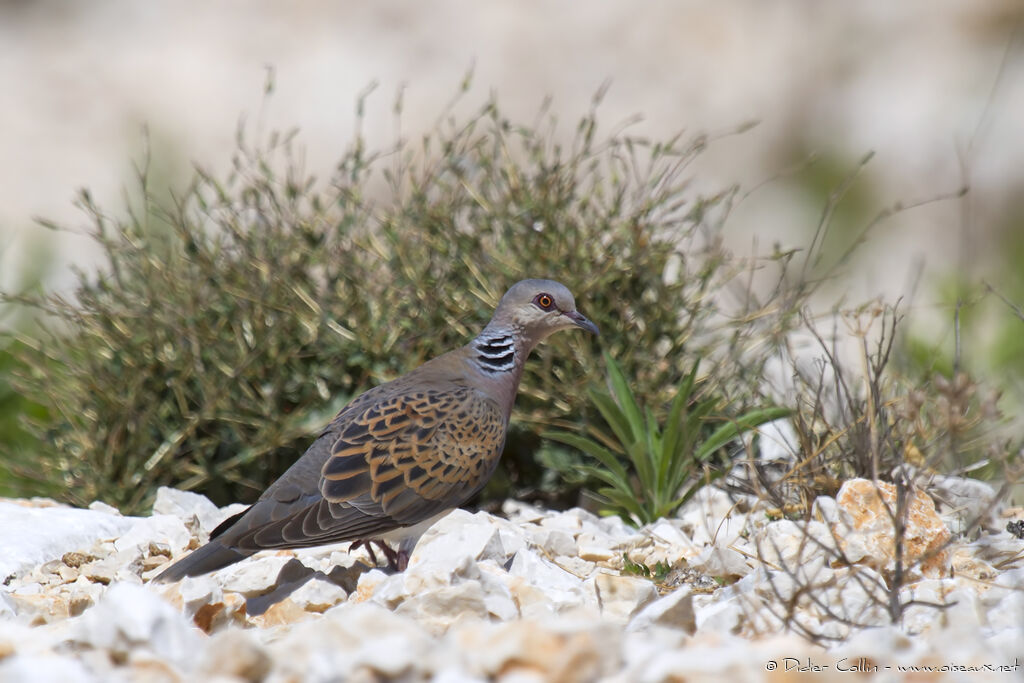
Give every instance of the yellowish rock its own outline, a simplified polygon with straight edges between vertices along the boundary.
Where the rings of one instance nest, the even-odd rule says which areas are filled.
[[[843,522],[835,522],[832,527],[843,551],[855,562],[861,562],[885,572],[894,571],[896,559],[896,540],[897,488],[888,482],[855,479],[845,482],[836,497],[838,506],[849,515],[851,528],[846,528]],[[947,545],[951,534],[937,513],[932,499],[921,490],[914,490],[906,502],[905,527],[902,537],[902,560],[905,570],[927,577],[937,578],[948,574],[950,555]]]

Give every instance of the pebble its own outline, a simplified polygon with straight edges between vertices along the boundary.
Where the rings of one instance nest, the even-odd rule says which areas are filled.
[[[985,488],[946,477],[939,482],[946,501],[936,506],[923,489],[912,498],[906,547],[912,570],[897,597],[901,615],[894,627],[887,590],[893,572],[893,536],[883,517],[889,489],[863,480],[848,480],[836,498],[819,498],[810,521],[778,520],[755,503],[713,487],[700,490],[677,515],[636,530],[617,517],[601,518],[579,508],[556,513],[509,500],[503,507],[504,518],[458,510],[438,521],[418,542],[403,574],[368,568],[364,551],[348,552],[346,545],[262,553],[211,574],[165,585],[145,582],[162,567],[205,540],[210,530],[237,507],[219,509],[200,495],[161,488],[151,517],[124,517],[101,503],[80,511],[53,504],[0,502],[0,541],[5,540],[6,585],[0,586],[0,681],[135,680],[257,681],[332,680],[544,681],[762,680],[768,662],[808,664],[865,663],[1014,665],[1024,633],[1024,542],[994,523],[975,538],[949,535]]]

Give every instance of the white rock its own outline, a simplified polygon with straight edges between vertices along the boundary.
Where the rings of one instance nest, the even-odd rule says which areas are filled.
[[[864,626],[880,626],[891,622],[887,607],[889,597],[884,579],[873,569],[863,566],[843,567],[835,569],[835,586],[823,600],[841,620]]]
[[[85,611],[77,620],[73,640],[108,652],[115,657],[126,657],[138,650],[148,651],[187,670],[202,645],[202,633],[184,616],[150,590],[134,584],[119,583],[111,586],[95,606]]]
[[[289,595],[290,599],[304,609],[308,611],[322,612],[329,608],[346,600],[348,595],[345,590],[325,577],[313,576]]]
[[[504,554],[504,559],[499,562],[502,564],[522,549],[529,545],[529,537],[523,525],[513,523],[507,520],[497,518],[492,516],[490,519],[492,525],[496,527],[498,531],[499,537]]]
[[[997,528],[994,519],[996,492],[992,485],[977,479],[928,473],[926,477],[926,490],[940,508],[940,515],[956,522],[954,531],[961,531],[980,521],[985,528]]]
[[[16,606],[14,601],[5,588],[0,587],[0,619],[10,618],[15,616],[16,612]]]
[[[579,545],[579,555],[581,559],[592,562],[607,562],[618,555],[617,552],[603,545],[593,544]]]
[[[923,641],[909,637],[898,628],[888,623],[875,628],[864,629],[856,631],[844,642],[839,643],[830,650],[830,655],[838,660],[844,657],[851,661],[855,661],[862,657],[866,657],[875,662],[883,662],[887,664],[912,664],[918,662],[922,654],[926,652],[927,647]],[[945,660],[945,664],[953,660]]]
[[[550,555],[576,556],[578,552],[575,536],[563,530],[540,527],[533,530],[530,534],[531,541],[536,545],[542,548]]]
[[[285,565],[294,558],[286,555],[275,555],[277,554],[251,557],[212,573],[213,578],[218,582],[224,591],[236,592],[248,597],[264,593],[277,584],[278,577]]]
[[[341,566],[351,566],[357,561],[355,557],[348,554],[347,550],[351,545],[351,541],[307,548],[300,548],[290,550],[294,557],[307,567],[327,573],[336,565],[332,558],[337,558],[341,560]],[[340,559],[343,555],[347,559]]]
[[[449,634],[448,642],[452,642],[467,671],[490,680],[506,681],[512,676],[531,676],[530,680],[553,681],[586,681],[607,680],[621,664],[621,629],[602,620],[593,612],[585,610],[577,613],[533,619],[516,620],[506,623],[480,622],[467,625]]]
[[[484,590],[480,582],[475,580],[470,580],[439,588],[412,596],[403,601],[395,611],[395,615],[408,615],[427,626],[442,632],[447,627],[468,617],[474,617],[478,619],[487,619],[490,614]]]
[[[904,632],[910,635],[916,635],[933,628],[950,628],[954,630],[976,632],[980,630],[977,595],[975,591],[966,589],[957,579],[926,579],[901,589],[899,597],[901,604],[905,605],[901,625]]]
[[[508,520],[517,525],[531,522],[534,523],[539,523],[541,519],[551,515],[551,512],[537,507],[530,504],[511,499],[508,499],[502,503],[502,512]]]
[[[622,644],[622,652],[624,663],[622,671],[610,680],[623,683],[652,680],[644,674],[645,669],[663,653],[676,651],[686,646],[688,636],[681,630],[657,627],[643,627],[634,631],[627,627]],[[647,609],[657,603],[652,603]]]
[[[688,560],[687,564],[693,569],[709,576],[722,577],[738,577],[746,575],[752,569],[746,556],[730,548],[714,546],[705,546],[696,557]]]
[[[683,586],[643,607],[630,621],[627,627],[627,631],[635,631],[649,629],[654,626],[658,626],[679,629],[691,634],[696,630],[696,618],[694,606],[693,595],[689,587]]]
[[[827,496],[817,496],[812,505],[812,519],[832,525],[841,525],[841,528],[852,528],[853,524],[853,519],[847,510],[839,506],[834,498]]]
[[[704,486],[676,513],[678,517],[683,523],[683,527],[692,543],[697,546],[712,544],[726,547],[740,539],[745,527],[747,515],[738,511],[736,503],[723,491],[713,486]]]
[[[585,531],[596,534],[600,532],[615,540],[618,545],[629,543],[635,543],[641,536],[638,530],[629,525],[620,517],[616,515],[610,515],[610,516],[599,518],[595,524],[596,530],[592,529],[585,529]]]
[[[621,544],[610,535],[603,532],[596,533],[590,532],[583,532],[576,538],[579,557],[586,560],[596,562],[605,562],[622,554],[619,548]]]
[[[181,519],[172,515],[155,515],[150,517],[139,519],[122,535],[115,541],[114,546],[118,553],[134,549],[148,550],[151,544],[168,547],[173,555],[182,554],[188,546],[191,539],[191,534],[185,526]]]
[[[479,581],[484,590],[484,602],[488,612],[495,618],[501,621],[508,621],[520,617],[519,608],[508,586],[508,573],[492,561],[486,560],[478,564],[480,572]]]
[[[993,653],[992,660],[1006,662],[1010,665],[1016,661],[1021,665],[1015,670],[1019,672],[1024,665],[1020,657],[1020,643],[1024,641],[1024,626],[1019,625],[1014,628],[1007,628],[990,635],[985,635],[984,643]]]
[[[188,527],[195,520],[201,533],[205,538],[226,516],[205,496],[189,491],[183,491],[167,487],[160,487],[157,491],[152,510],[152,515],[170,515],[176,517]]]
[[[224,677],[230,680],[257,681],[264,680],[274,664],[266,648],[250,630],[230,628],[213,635],[208,642],[199,661],[198,670],[210,676]]]
[[[999,533],[985,534],[966,546],[966,550],[972,553],[979,559],[994,565],[1007,567],[1010,572],[1017,572],[1021,582],[1015,585],[1024,585],[1024,543],[1024,539],[1018,539],[1003,529]]]
[[[658,591],[649,579],[606,573],[599,573],[587,581],[593,583],[601,611],[603,617],[615,623],[624,624],[638,611],[648,604],[658,599]]]
[[[751,676],[749,672],[760,670],[764,665],[764,661],[759,668],[748,664],[743,657],[747,644],[739,638],[731,639],[721,638],[713,643],[696,648],[691,642],[682,647],[672,648],[654,652],[651,657],[636,668],[633,680],[643,683],[652,683],[664,681],[755,681],[763,679]]]
[[[546,517],[540,520],[539,526],[546,529],[555,529],[565,531],[574,535],[583,530],[582,520],[577,516],[561,513],[552,516]]]
[[[680,549],[685,549],[692,548],[694,545],[690,539],[679,527],[680,522],[676,520],[665,520],[663,519],[645,528],[646,532],[652,536],[655,540]]]
[[[401,584],[404,597],[417,595],[436,589],[443,588],[462,581],[479,579],[480,571],[476,560],[469,555],[450,555],[427,552],[419,556],[419,561],[414,565],[410,562],[409,568],[400,575],[402,579]],[[445,548],[448,552],[453,548]]]
[[[761,568],[753,571],[735,583],[722,588],[715,592],[710,602],[695,602],[697,632],[714,631],[721,633],[734,633],[749,636],[759,636],[780,632],[784,625],[778,615],[780,611],[777,604],[771,610],[765,605],[765,601],[773,601],[776,590],[771,582],[778,578],[778,574]]]
[[[69,656],[61,656],[56,654],[34,655],[25,655],[17,654],[0,660],[0,683],[22,683],[30,681],[34,683],[67,683],[71,681],[85,683],[98,680],[79,660]]]
[[[122,515],[119,509],[102,501],[92,501],[87,507],[89,510],[108,514],[116,516],[122,516]]]
[[[724,599],[699,607],[695,611],[695,622],[697,630],[703,632],[712,631],[720,633],[731,633],[737,630],[741,622],[745,617],[745,608],[734,598],[728,600]]]
[[[759,450],[758,460],[764,462],[774,462],[793,463],[802,453],[799,441],[791,420],[787,418],[782,418],[762,425],[755,430],[761,437],[758,443]]]
[[[508,573],[511,580],[510,589],[517,598],[524,617],[537,616],[585,605],[597,607],[597,598],[593,590],[586,590],[582,580],[570,573],[558,567],[529,549],[523,549],[516,553]]]
[[[186,577],[176,584],[176,589],[181,599],[186,613],[190,616],[194,616],[197,611],[206,605],[223,601],[223,589],[209,574],[195,577]]]
[[[100,539],[117,537],[126,531],[136,522],[138,518],[123,517],[119,514],[64,507],[29,507],[7,502],[0,502],[0,547],[3,551],[0,555],[0,581],[9,576],[27,571],[46,562],[58,559],[68,552],[87,549]]]
[[[955,661],[970,664],[1012,660],[1024,639],[1024,568],[1013,569],[1024,543],[1005,532],[989,533],[951,549],[956,575],[918,581],[902,589],[899,600],[950,604],[946,609],[908,603],[898,629],[890,627],[885,584],[878,571],[864,566],[835,566],[834,541],[823,522],[764,521],[747,524],[748,535],[728,542],[705,529],[699,546],[688,537],[697,516],[660,521],[639,532],[615,518],[601,519],[580,509],[557,513],[520,506],[520,522],[459,511],[426,533],[405,573],[349,572],[344,578],[359,579],[352,595],[314,571],[353,566],[357,558],[333,546],[259,555],[215,573],[152,589],[117,581],[122,577],[138,583],[141,562],[154,569],[153,549],[181,543],[191,497],[164,492],[157,508],[178,513],[141,519],[115,517],[124,525],[112,535],[93,540],[64,563],[58,556],[24,570],[0,589],[0,680],[117,679],[155,677],[208,680],[335,681],[341,672],[352,681],[390,680],[511,681],[603,679],[619,683],[670,678],[737,677],[784,652],[799,656],[808,646],[772,636],[797,625],[827,640],[856,645],[848,654],[913,664]],[[677,559],[684,545],[693,553],[688,567],[716,576],[745,574],[739,582],[696,595],[686,585],[661,598],[648,579],[611,573],[623,552],[650,565],[656,558]],[[727,508],[724,493],[708,492],[702,501],[729,529],[745,516]],[[40,529],[53,529],[46,516],[61,520],[68,507],[24,508],[40,514]],[[819,518],[844,516],[830,498],[815,504]],[[863,630],[845,622],[881,627],[883,643],[861,639]],[[217,635],[208,639],[190,622],[203,609],[202,628]],[[778,569],[767,570],[755,560],[759,550]],[[834,661],[844,650],[836,649],[824,661]],[[258,600],[271,607],[260,615]],[[111,582],[109,588],[87,576]]]
[[[761,560],[770,566],[784,571],[792,570],[813,559],[825,557],[836,548],[836,540],[827,524],[816,521],[800,523],[789,520],[779,520],[769,523],[754,536],[754,545]]]
[[[581,579],[589,578],[597,569],[597,564],[583,559],[577,556],[566,556],[560,555],[554,558],[554,564]]]
[[[351,603],[360,603],[372,598],[376,602],[392,608],[398,605],[405,598],[404,577],[398,574],[389,576],[379,569],[372,569],[359,575],[355,592],[350,598]]]
[[[936,512],[932,499],[920,488],[907,493],[905,504],[905,524],[902,528],[900,543],[896,544],[893,514],[901,493],[894,484],[863,479],[851,479],[844,482],[836,496],[837,504],[848,512],[852,525],[834,524],[835,537],[850,563],[859,561],[890,573],[895,571],[898,553],[908,576],[922,576],[937,578],[948,575],[951,553],[948,544],[951,534],[946,525]]]
[[[457,665],[452,665],[447,668],[443,668],[439,671],[434,672],[432,679],[432,683],[487,683],[488,678],[473,676],[457,668]]]
[[[491,516],[484,512],[473,514],[461,509],[457,509],[436,522],[423,534],[412,553],[409,562],[410,569],[429,556],[432,561],[455,564],[460,563],[465,557],[474,560],[491,558],[503,563],[507,558],[497,527],[491,523]]]
[[[29,656],[51,654],[55,645],[60,642],[59,626],[50,624],[43,626],[30,626],[27,622],[20,619],[0,619],[0,652]],[[5,660],[0,657],[0,664]]]
[[[143,548],[133,544],[121,551],[109,554],[101,559],[82,565],[79,569],[79,575],[84,577],[91,581],[107,584],[117,581],[127,581],[135,583],[141,583],[140,575],[143,568]]]
[[[271,680],[336,681],[343,678],[355,680],[376,680],[375,676],[394,679],[428,661],[436,642],[414,620],[396,615],[391,611],[373,603],[355,604],[348,602],[329,609],[322,618],[297,624],[267,646],[275,662]]]

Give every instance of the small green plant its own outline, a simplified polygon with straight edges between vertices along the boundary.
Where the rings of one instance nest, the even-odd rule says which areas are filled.
[[[627,553],[623,553],[623,566],[622,573],[628,575],[641,576],[652,580],[659,583],[665,580],[672,568],[668,563],[663,560],[658,561],[653,567],[631,560]]]
[[[736,417],[725,417],[721,397],[706,394],[702,396],[696,382],[699,360],[695,363],[675,394],[663,427],[659,425],[650,409],[641,408],[620,367],[607,352],[605,358],[612,392],[591,389],[590,397],[613,434],[591,427],[594,439],[563,431],[548,431],[542,435],[576,448],[597,460],[601,466],[584,464],[576,466],[578,470],[605,484],[595,492],[607,503],[607,513],[616,514],[633,523],[646,524],[672,513],[716,474],[706,470],[704,476],[697,475],[714,453],[743,434],[767,422],[787,416],[791,411],[783,407],[756,408]],[[705,428],[716,423],[722,423],[708,435]]]

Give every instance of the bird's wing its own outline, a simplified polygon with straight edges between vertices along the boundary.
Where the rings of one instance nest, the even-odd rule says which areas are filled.
[[[283,475],[259,502],[247,511],[225,534],[224,542],[245,550],[306,546],[372,537],[400,527],[412,525],[463,503],[481,488],[493,472],[503,448],[507,419],[496,403],[470,387],[454,385],[442,390],[426,389],[396,393],[345,411],[294,467]],[[317,490],[311,490],[312,468],[322,462]]]
[[[504,443],[506,419],[495,403],[469,387],[457,387],[447,391],[424,390],[397,395],[372,406],[350,420],[334,445],[331,456],[323,466],[320,490],[326,501],[347,503],[369,515],[386,515],[402,526],[414,524],[444,509],[457,506],[481,488],[492,473]]]

